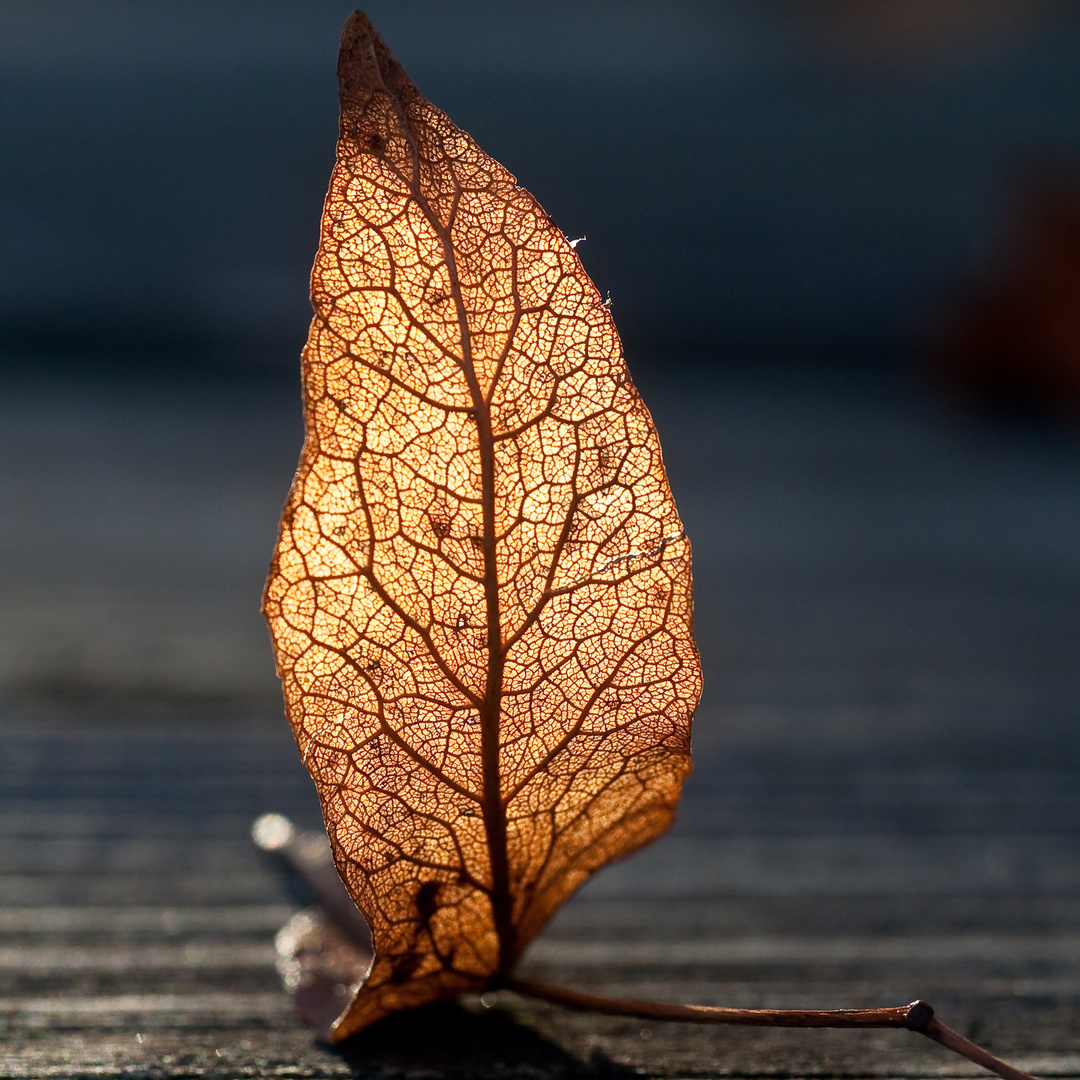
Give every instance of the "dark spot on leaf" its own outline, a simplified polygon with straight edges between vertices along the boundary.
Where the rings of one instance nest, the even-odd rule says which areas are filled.
[[[425,881],[417,891],[415,901],[418,919],[422,927],[426,928],[430,922],[438,908],[437,899],[442,886],[442,882],[436,881]]]
[[[393,984],[399,985],[409,981],[421,962],[421,956],[415,952],[405,953],[394,965],[390,979]]]

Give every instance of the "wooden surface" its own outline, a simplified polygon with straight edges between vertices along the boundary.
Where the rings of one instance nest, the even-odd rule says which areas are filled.
[[[527,957],[528,974],[586,990],[707,1004],[828,1007],[931,1001],[944,1021],[1040,1076],[1080,1076],[1080,483],[1080,455],[1070,437],[967,427],[884,394],[758,383],[691,385],[649,396],[696,553],[698,621],[708,685],[695,730],[695,767],[675,830],[654,847],[600,874],[560,915]],[[315,798],[274,698],[249,691],[265,677],[242,670],[243,692],[215,705],[204,695],[73,694],[9,693],[0,723],[0,1077],[346,1076],[459,1077],[654,1076],[974,1076],[979,1071],[913,1034],[692,1028],[566,1013],[504,994],[400,1017],[340,1052],[321,1045],[294,1019],[274,969],[273,934],[293,909],[247,837],[254,816],[275,809],[317,828]],[[23,581],[74,536],[93,531],[92,505],[63,532],[42,529],[38,546],[19,538]],[[184,526],[183,502],[154,504],[171,483],[166,461],[157,484],[138,487],[165,538]],[[271,537],[258,521],[248,548],[231,534],[229,556],[257,576]],[[208,612],[228,593],[177,571],[174,583],[189,580],[187,618],[205,589]],[[117,506],[127,473],[150,468],[137,454],[117,464]],[[141,577],[117,610],[138,611]],[[193,558],[209,566],[216,550],[209,539]],[[242,668],[251,643],[243,641],[229,662]],[[214,677],[222,686],[230,666],[217,658]],[[98,618],[100,636],[124,636]],[[267,479],[268,504],[283,493]]]
[[[564,1013],[501,993],[490,1011],[476,1001],[406,1017],[342,1054],[321,1046],[294,1020],[275,973],[272,934],[292,910],[277,881],[264,867],[246,836],[253,815],[271,806],[314,824],[312,793],[281,724],[235,716],[10,718],[3,732],[4,830],[0,963],[3,1075],[383,1075],[587,1075],[634,1069],[649,1075],[949,1075],[971,1071],[943,1051],[907,1033],[803,1032],[692,1028]],[[566,909],[529,955],[529,973],[578,988],[665,1000],[738,1005],[857,1006],[929,998],[949,1022],[1044,1076],[1080,1073],[1080,849],[1080,787],[1075,774],[1001,777],[1024,812],[1003,831],[993,790],[961,772],[927,777],[903,770],[855,780],[791,767],[786,774],[715,776],[725,793],[689,801],[681,823],[669,840],[601,877]]]

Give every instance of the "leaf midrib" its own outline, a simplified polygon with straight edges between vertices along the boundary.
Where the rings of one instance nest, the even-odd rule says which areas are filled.
[[[495,458],[490,404],[480,387],[475,368],[468,318],[451,235],[453,218],[462,192],[458,189],[449,222],[445,226],[435,213],[421,186],[419,146],[403,102],[384,82],[384,88],[391,98],[409,144],[412,166],[410,184],[412,194],[435,233],[442,248],[450,283],[450,291],[457,317],[461,349],[461,368],[473,402],[471,414],[476,427],[481,467],[481,503],[482,511],[487,664],[484,694],[480,706],[481,755],[483,786],[481,802],[491,876],[489,896],[498,944],[498,976],[509,977],[517,959],[516,933],[513,925],[507,842],[507,815],[501,792],[500,746],[500,721],[505,657],[501,637],[501,621],[495,526]]]

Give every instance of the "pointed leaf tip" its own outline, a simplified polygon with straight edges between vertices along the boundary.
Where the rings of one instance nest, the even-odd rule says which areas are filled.
[[[365,13],[356,9],[347,19],[342,30],[337,67],[340,98],[343,106],[354,103],[363,108],[372,91],[383,90],[395,95],[415,90],[401,66],[392,55]]]

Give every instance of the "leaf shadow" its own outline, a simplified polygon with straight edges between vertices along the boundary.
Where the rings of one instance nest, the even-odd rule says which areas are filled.
[[[532,1079],[601,1077],[611,1080],[634,1077],[638,1074],[595,1051],[587,1060],[576,1056],[515,1019],[513,1015],[500,1008],[474,1010],[457,1003],[440,1003],[394,1014],[332,1049],[349,1067],[353,1077],[390,1076],[422,1077],[426,1080],[510,1080],[515,1077]]]

